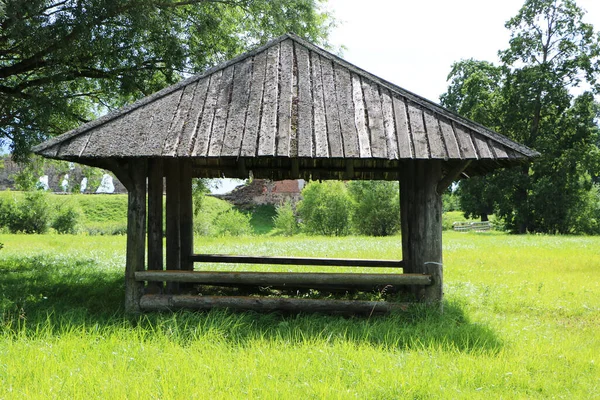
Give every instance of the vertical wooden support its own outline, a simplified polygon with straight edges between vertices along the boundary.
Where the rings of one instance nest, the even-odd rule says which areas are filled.
[[[181,269],[181,239],[180,204],[180,169],[178,160],[171,160],[165,165],[166,187],[166,270],[176,270]],[[169,282],[167,285],[167,292],[174,293],[178,291],[179,287],[176,282]]]
[[[133,160],[128,163],[127,170],[122,173],[127,175],[128,203],[127,246],[125,280],[125,310],[129,313],[136,313],[140,311],[140,306],[139,304],[143,289],[143,283],[135,281],[135,272],[145,270],[146,214],[146,160]]]
[[[437,192],[437,186],[442,177],[441,160],[410,160],[402,165],[400,184],[400,192],[403,258],[407,264],[404,270],[409,273],[418,273],[431,274],[433,278],[433,285],[414,289],[418,299],[428,302],[440,302],[443,297],[442,254],[442,202],[441,197]]]
[[[192,166],[190,160],[180,160],[180,207],[179,211],[180,215],[180,238],[181,242],[180,269],[185,270],[193,270],[193,261],[189,258],[193,252],[193,211],[192,188]]]
[[[153,159],[149,161],[148,170],[148,199],[147,203],[148,211],[148,270],[163,270],[163,173],[162,160],[158,159]],[[162,292],[163,284],[158,282],[148,283],[147,293],[157,293]]]

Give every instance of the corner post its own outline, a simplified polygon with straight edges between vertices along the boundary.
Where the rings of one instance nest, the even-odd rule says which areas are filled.
[[[413,288],[413,292],[419,300],[426,302],[441,302],[443,295],[442,238],[442,203],[441,196],[437,192],[437,187],[442,177],[441,160],[410,160],[401,166],[400,192],[403,259],[408,263],[404,272],[428,274],[432,275],[433,281],[432,285],[421,288]]]
[[[126,260],[125,283],[125,311],[128,313],[136,313],[140,312],[140,300],[143,290],[143,283],[135,280],[135,272],[144,270],[145,264],[146,222],[146,180],[147,164],[146,160],[136,160],[128,162],[127,171],[122,171],[127,175],[128,203],[127,244]]]

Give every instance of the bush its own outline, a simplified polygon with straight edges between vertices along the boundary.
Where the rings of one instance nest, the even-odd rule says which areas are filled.
[[[303,199],[298,204],[297,211],[302,221],[303,227],[307,233],[316,234],[341,236],[349,234],[351,211],[352,213],[352,201],[344,183],[339,181],[326,181],[322,183],[314,181],[307,184],[302,192]]]
[[[348,184],[349,192],[355,204],[352,219],[352,225],[354,230],[358,233],[363,235],[380,236],[387,236],[396,233],[400,227],[399,189],[398,182],[379,181],[353,181]]]
[[[57,210],[57,214],[52,222],[51,227],[56,230],[60,234],[75,234],[78,220],[80,215],[74,208],[70,206],[60,207]]]
[[[232,208],[220,214],[214,221],[215,233],[219,236],[241,236],[250,235],[252,232],[252,228],[250,222],[250,216]]]
[[[32,233],[47,233],[50,217],[50,212],[45,193],[39,191],[25,193],[22,199],[18,200],[14,197],[11,202],[3,202],[0,206],[0,223],[8,228],[11,233],[15,233],[19,232],[31,234]]]
[[[296,219],[293,208],[291,202],[287,201],[286,202],[276,207],[276,214],[273,220],[275,228],[279,230],[283,235],[287,236],[291,236],[297,233],[298,227]]]

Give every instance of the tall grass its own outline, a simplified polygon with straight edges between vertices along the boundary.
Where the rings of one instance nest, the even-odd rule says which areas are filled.
[[[237,398],[361,398],[600,398],[600,316],[600,237],[515,236],[448,232],[444,234],[445,287],[444,313],[419,306],[406,313],[368,319],[315,315],[287,315],[226,312],[146,314],[135,318],[122,314],[124,237],[93,237],[45,235],[0,235],[5,248],[0,251],[0,399],[43,398]],[[222,239],[197,238],[196,252],[399,258],[400,238],[255,237]]]

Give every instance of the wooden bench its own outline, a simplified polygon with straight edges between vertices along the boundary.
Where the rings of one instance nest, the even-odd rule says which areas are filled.
[[[385,288],[395,289],[399,286],[426,286],[434,284],[432,275],[420,274],[389,273],[293,272],[216,271],[147,270],[135,272],[135,280],[149,282],[178,282],[191,283],[204,286],[233,287],[251,286],[278,289],[356,290],[381,290]],[[387,312],[406,309],[408,303],[393,303],[377,301],[341,300],[247,296],[214,296],[163,294],[144,294],[140,301],[141,310],[169,310],[183,308],[203,309],[220,308],[230,308],[238,310],[283,311],[304,311],[359,315]],[[195,254],[190,256],[190,261],[205,263],[254,264],[278,265],[389,268],[403,268],[406,262],[395,260],[350,259],[294,257],[264,257],[252,256]]]

